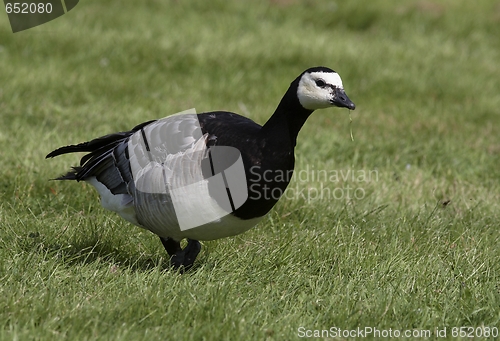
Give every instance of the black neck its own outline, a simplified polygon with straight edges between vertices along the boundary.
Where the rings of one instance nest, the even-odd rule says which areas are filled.
[[[261,131],[267,139],[276,143],[275,146],[281,146],[291,148],[295,147],[298,134],[307,119],[313,111],[303,108],[296,95],[298,79],[292,83],[292,84],[282,99],[274,113],[268,121],[264,125]]]
[[[294,156],[294,149],[299,131],[312,112],[303,108],[297,97],[297,91],[298,79],[292,83],[274,113],[261,129],[259,141],[261,141],[260,148],[261,157],[258,164],[261,172],[260,176],[253,176],[254,172],[250,173],[247,179],[248,185],[252,190],[252,196],[256,192],[260,194],[257,199],[249,196],[251,200],[247,200],[240,208],[235,211],[235,215],[243,219],[248,219],[262,216],[268,212],[275,204],[279,200],[280,193],[283,194],[288,185],[293,172],[295,159]],[[247,164],[252,164],[251,159]]]

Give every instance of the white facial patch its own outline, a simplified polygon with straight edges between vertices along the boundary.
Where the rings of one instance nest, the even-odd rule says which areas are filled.
[[[332,106],[331,102],[333,94],[332,93],[332,87],[340,88],[343,89],[342,81],[338,73],[333,72],[313,72],[311,73],[305,73],[300,79],[297,91],[297,96],[302,106],[306,109],[313,110],[330,107]],[[322,87],[317,85],[317,81],[322,81],[327,85]]]

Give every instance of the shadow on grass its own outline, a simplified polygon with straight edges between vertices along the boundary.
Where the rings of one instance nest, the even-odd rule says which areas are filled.
[[[119,248],[116,244],[91,236],[71,242],[65,246],[49,240],[38,233],[30,233],[25,239],[22,248],[27,252],[34,252],[41,253],[50,257],[59,259],[63,263],[68,266],[99,264],[106,264],[107,268],[114,266],[140,272],[149,272],[155,269],[159,269],[164,272],[183,273],[183,271],[172,268],[169,262],[169,257],[166,252],[156,255],[148,255],[144,253],[135,252],[131,252],[123,248]],[[185,273],[191,273],[197,270],[200,266],[196,264]]]

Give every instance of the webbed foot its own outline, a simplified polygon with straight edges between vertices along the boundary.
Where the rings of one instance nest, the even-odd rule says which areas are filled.
[[[201,244],[198,242],[200,241],[188,239],[188,243],[186,247],[182,249],[179,242],[174,240],[170,238],[159,237],[165,249],[170,256],[170,262],[172,266],[176,269],[181,269],[181,266],[183,271],[189,270],[192,266],[195,260],[201,249]]]

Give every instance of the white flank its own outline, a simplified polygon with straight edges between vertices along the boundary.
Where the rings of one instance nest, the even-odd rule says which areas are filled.
[[[101,197],[101,204],[104,208],[117,213],[123,218],[128,221],[135,225],[142,227],[138,222],[133,204],[133,199],[131,195],[125,194],[114,194],[104,185],[100,182],[94,177],[87,178],[85,181],[91,184],[97,190]]]

